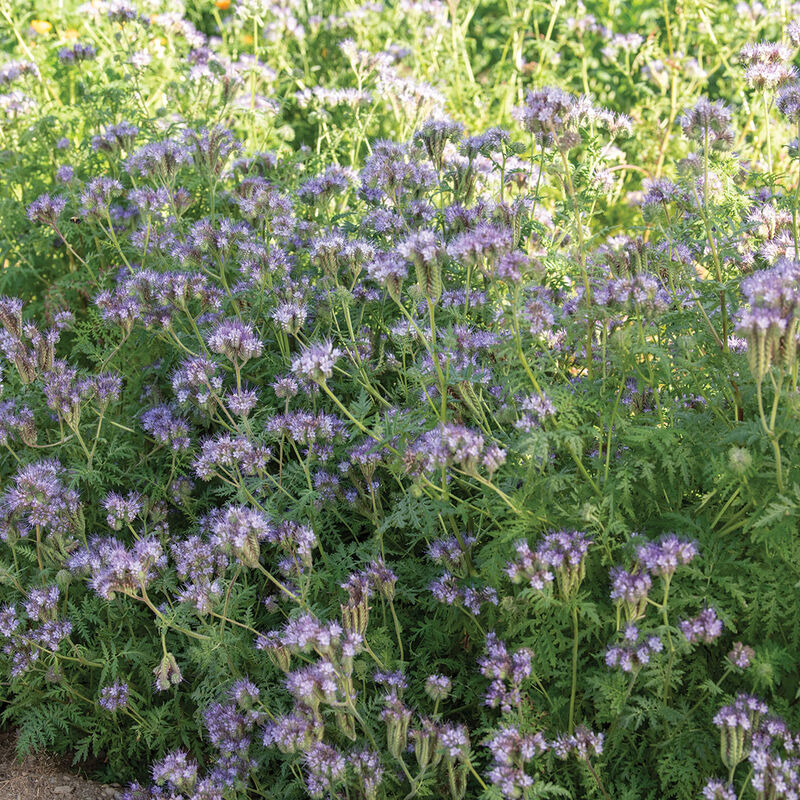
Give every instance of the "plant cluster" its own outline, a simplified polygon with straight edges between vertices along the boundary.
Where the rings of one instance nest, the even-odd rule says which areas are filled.
[[[798,564],[800,267],[800,83],[796,70],[800,23],[754,6],[744,27],[720,44],[705,10],[644,9],[659,27],[647,41],[613,7],[606,12],[617,34],[581,6],[548,8],[428,2],[332,7],[317,15],[299,1],[218,3],[192,16],[176,5],[96,0],[55,20],[37,19],[0,2],[9,59],[0,66],[4,177],[0,327],[0,662],[4,721],[20,729],[20,745],[101,757],[104,776],[131,781],[125,800],[231,800],[275,797],[359,800],[570,797],[789,800],[800,793]]]

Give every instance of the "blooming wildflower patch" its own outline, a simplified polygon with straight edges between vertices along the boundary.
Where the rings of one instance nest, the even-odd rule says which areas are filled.
[[[389,2],[66,0],[51,9],[0,6],[0,639],[5,723],[19,729],[20,746],[69,751],[127,784],[124,800],[246,800],[577,797],[789,800],[800,793],[797,578],[800,507],[800,143],[800,21],[793,6],[682,7],[646,0],[635,9],[569,3]]]

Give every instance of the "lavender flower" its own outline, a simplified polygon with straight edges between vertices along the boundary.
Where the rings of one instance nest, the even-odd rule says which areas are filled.
[[[323,174],[305,181],[298,190],[298,196],[302,201],[312,205],[324,205],[337,195],[343,193],[349,189],[354,177],[350,170],[336,166],[331,166]]]
[[[66,198],[58,196],[53,198],[47,193],[41,195],[27,207],[27,212],[28,218],[32,221],[52,227],[57,227],[58,223],[58,219],[66,206],[67,202]]]
[[[59,461],[46,460],[24,466],[16,473],[12,484],[0,498],[0,534],[5,540],[12,531],[21,536],[25,536],[38,527],[56,534],[66,534],[76,530],[82,525],[82,515],[78,493],[64,485],[63,480],[66,474]]]
[[[720,780],[711,778],[707,783],[702,792],[704,800],[737,800],[737,796],[734,789]]]
[[[112,199],[124,191],[122,185],[117,179],[101,177],[90,180],[81,196],[81,211],[89,219],[104,219],[109,216]]]
[[[187,359],[174,374],[172,380],[172,385],[177,399],[180,404],[194,403],[204,410],[211,410],[216,402],[216,397],[222,389],[222,380],[218,373],[218,365],[204,356],[198,356]]]
[[[129,686],[125,683],[115,683],[101,689],[100,698],[98,702],[101,707],[113,713],[120,708],[124,708],[128,704],[129,698]]]
[[[620,644],[609,647],[606,652],[605,661],[606,665],[611,668],[619,668],[624,672],[636,672],[644,666],[650,663],[652,656],[663,651],[663,644],[660,638],[654,635],[642,635],[636,625],[630,623],[625,626],[623,633],[623,638]]]
[[[103,134],[92,137],[91,144],[93,152],[99,152],[114,153],[120,150],[129,150],[132,146],[134,141],[139,133],[139,127],[127,121],[123,121],[117,124],[110,125]]]
[[[435,674],[430,676],[426,679],[425,686],[425,691],[428,696],[435,701],[440,701],[446,699],[449,695],[452,688],[452,683],[449,677],[442,675]]]
[[[800,117],[800,84],[795,81],[781,88],[776,99],[776,104],[780,112],[790,121],[796,123]]]
[[[477,539],[472,536],[462,534],[461,537],[451,536],[435,540],[428,546],[428,555],[434,561],[445,566],[452,571],[462,571],[468,566],[470,558],[470,552]]]
[[[143,587],[147,586],[166,565],[166,558],[160,543],[154,537],[144,537],[128,548],[115,538],[96,538],[90,541],[88,547],[77,551],[68,561],[69,569],[78,574],[87,572],[91,574],[90,585],[98,595],[106,599],[113,599],[117,592],[135,594]]]
[[[521,685],[532,673],[532,663],[533,653],[527,648],[520,649],[510,655],[505,644],[493,631],[486,636],[486,646],[487,654],[477,661],[483,676],[490,679],[491,683],[485,695],[485,704],[493,708],[499,706],[504,713],[509,713],[512,708],[518,707],[521,702]]]
[[[748,756],[753,742],[753,735],[757,730],[761,717],[769,711],[766,704],[758,698],[745,694],[737,694],[733,704],[721,708],[713,719],[713,723],[721,730],[721,757],[724,764],[731,770]]]
[[[403,691],[408,688],[408,682],[403,672],[399,670],[391,671],[379,671],[373,673],[373,680],[378,684],[382,686],[389,687],[394,694],[398,696],[402,696]]]
[[[299,354],[292,359],[292,374],[319,383],[323,383],[332,376],[334,367],[337,360],[341,355],[341,351],[333,346],[330,341],[323,341],[308,346]]]
[[[153,779],[157,785],[167,785],[179,792],[192,792],[197,781],[197,764],[183,751],[179,750],[172,752],[152,766]]]
[[[337,783],[344,778],[346,767],[346,760],[339,752],[329,745],[316,741],[305,754],[306,776],[306,784],[309,794],[312,798],[322,798],[326,792],[332,792]]]
[[[552,743],[552,749],[559,758],[566,758],[573,753],[579,760],[588,761],[591,757],[601,755],[603,751],[603,743],[604,737],[603,733],[596,734],[585,726],[579,725],[576,729],[574,734],[569,736],[560,736]]]
[[[697,617],[687,620],[681,621],[679,624],[680,628],[690,643],[694,643],[701,641],[708,644],[712,643],[722,634],[723,624],[718,618],[716,612],[713,608],[706,608]]]
[[[137,173],[140,177],[159,178],[168,183],[183,165],[190,163],[192,158],[189,148],[178,142],[171,140],[166,140],[159,142],[152,142],[143,146],[131,155],[124,166],[129,174]]]
[[[352,753],[347,757],[347,761],[352,767],[363,791],[365,800],[376,800],[378,790],[382,782],[384,770],[382,766],[379,754],[371,750],[363,749]]]
[[[739,669],[745,670],[751,665],[755,652],[752,647],[746,646],[740,642],[736,642],[727,657],[731,664]]]
[[[438,171],[442,169],[444,150],[448,142],[456,141],[463,135],[463,125],[448,119],[429,119],[413,134],[413,141],[423,146],[428,156]]]
[[[189,428],[187,422],[178,416],[169,405],[161,405],[150,409],[143,413],[141,417],[141,422],[143,429],[161,443],[170,445],[171,449],[175,451],[184,450],[190,448]]]
[[[404,258],[394,251],[380,252],[371,260],[366,263],[365,268],[369,277],[382,286],[386,288],[392,298],[398,300],[400,296],[401,288],[408,275],[407,263]]]
[[[796,76],[796,71],[790,62],[794,54],[791,47],[783,43],[761,42],[746,44],[741,50],[739,56],[741,61],[746,65],[745,74],[745,80],[750,87],[759,91],[773,91],[786,83]]]
[[[730,126],[731,118],[731,110],[720,101],[711,102],[706,98],[701,97],[693,109],[686,109],[678,121],[686,137],[703,144],[707,141],[710,147],[716,149],[725,149],[733,143],[734,135]]]
[[[51,586],[44,589],[31,589],[28,594],[28,598],[24,604],[25,611],[31,621],[45,622],[56,618],[56,610],[60,592],[57,586]]]
[[[545,563],[539,559],[538,551],[532,551],[527,541],[520,541],[515,546],[517,557],[515,561],[508,562],[505,571],[513,583],[529,582],[530,587],[538,591],[542,591],[555,580],[554,574]]]
[[[565,140],[572,145],[577,141],[570,136],[570,127],[576,120],[576,104],[577,98],[553,86],[528,92],[523,106],[514,109],[515,118],[525,130],[534,135],[541,144],[558,144]]]
[[[225,402],[230,411],[237,416],[247,418],[250,413],[258,404],[258,396],[255,390],[251,389],[240,389],[242,390],[232,391],[225,396]]]
[[[301,706],[296,706],[294,712],[288,715],[279,717],[265,727],[263,742],[265,746],[277,746],[282,753],[293,753],[299,751],[307,751],[316,737],[317,733],[321,733],[319,724],[309,713],[303,713]]]
[[[230,553],[246,567],[258,566],[260,554],[260,542],[268,538],[270,527],[270,521],[262,512],[242,506],[231,506],[211,513],[206,521],[212,533],[211,544],[225,553]]]
[[[671,578],[678,566],[690,563],[698,553],[697,545],[693,541],[681,539],[674,534],[667,534],[656,542],[649,542],[637,548],[637,558],[641,566],[646,570],[667,580]]]
[[[592,541],[584,532],[564,530],[548,533],[536,549],[536,557],[540,563],[547,567],[555,573],[562,596],[566,599],[573,596],[578,589],[585,576],[585,559]]]
[[[196,475],[206,482],[219,473],[235,477],[237,470],[244,475],[254,475],[264,470],[269,454],[269,448],[252,442],[246,437],[224,433],[202,442],[200,455],[193,462]]]
[[[646,605],[648,594],[652,586],[652,579],[647,571],[637,571],[629,572],[615,566],[611,571],[612,587],[610,595],[611,599],[625,608],[627,620],[632,621],[643,615]]]
[[[104,507],[108,511],[107,520],[110,527],[114,530],[121,530],[123,526],[132,524],[136,518],[141,512],[143,507],[143,503],[141,497],[133,491],[124,496],[112,492],[107,495],[103,502]]]
[[[251,358],[260,356],[263,348],[261,342],[256,338],[252,326],[235,319],[224,321],[217,326],[208,338],[208,344],[211,350],[224,356],[235,363],[244,364]]]

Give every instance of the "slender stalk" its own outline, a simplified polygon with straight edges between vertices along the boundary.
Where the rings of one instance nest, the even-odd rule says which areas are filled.
[[[574,606],[572,612],[573,634],[572,661],[570,698],[568,728],[570,736],[574,730],[574,713],[576,697],[577,685],[578,648],[579,644],[579,630],[578,607]]]
[[[389,600],[390,611],[394,622],[394,626],[398,644],[400,655],[400,662],[404,661],[404,652],[402,640],[400,624],[395,610],[393,601]]]
[[[605,800],[611,800],[611,799],[603,784],[594,768],[588,759],[586,759],[586,764]]]

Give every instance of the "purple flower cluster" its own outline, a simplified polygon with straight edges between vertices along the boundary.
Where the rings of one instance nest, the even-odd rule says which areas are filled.
[[[563,599],[571,598],[578,589],[585,575],[587,553],[592,541],[586,533],[568,530],[547,533],[532,554],[526,542],[519,543],[516,547],[518,560],[507,565],[506,572],[513,582],[528,581],[532,588],[542,590],[556,578]]]
[[[532,662],[533,654],[527,647],[520,649],[510,655],[504,642],[500,640],[493,631],[486,636],[486,655],[479,658],[478,662],[482,675],[492,681],[485,695],[485,704],[492,708],[500,707],[504,713],[508,713],[522,702],[520,693],[522,683],[533,674]]]
[[[1,651],[10,659],[10,673],[13,678],[19,677],[33,667],[43,652],[57,652],[62,641],[71,635],[73,625],[69,619],[58,619],[58,603],[60,599],[60,590],[55,586],[48,586],[41,589],[31,589],[23,605],[27,619],[21,619],[18,610],[15,606],[7,605],[0,609],[0,637],[6,640]]]
[[[93,60],[96,56],[96,50],[93,45],[76,42],[71,48],[67,47],[59,49],[58,54],[59,62],[67,64],[89,60]]]
[[[776,728],[781,731],[785,731],[785,726],[766,721],[767,730],[763,734],[759,729],[762,719],[769,709],[763,701],[751,695],[739,693],[731,705],[722,707],[713,718],[713,722],[720,730],[720,755],[724,765],[733,773],[736,766],[750,755],[754,742],[762,753],[769,744],[769,730]]]
[[[495,762],[488,773],[489,780],[507,800],[514,800],[524,795],[525,791],[533,785],[533,780],[525,771],[526,764],[536,756],[545,752],[549,747],[542,733],[522,734],[517,727],[509,724],[503,724],[491,735],[486,744],[492,755]]]
[[[304,758],[306,769],[306,786],[311,798],[322,798],[327,793],[331,793],[339,782],[344,778],[347,763],[343,755],[334,748],[322,742],[315,742],[306,752]]]
[[[800,299],[800,263],[780,257],[772,268],[758,271],[742,281],[741,288],[750,308],[743,308],[738,314],[736,331],[746,337],[748,344],[748,361],[752,374],[761,381],[773,363],[793,364],[796,357],[798,342]]]
[[[18,439],[29,446],[36,444],[38,436],[33,412],[26,406],[18,407],[14,400],[0,402],[0,446],[9,446],[13,439]]]
[[[702,791],[704,800],[737,800],[737,796],[735,791],[731,786],[727,785],[722,781],[718,779],[710,779]]]
[[[610,573],[612,587],[610,595],[611,599],[624,608],[628,621],[633,621],[644,615],[648,594],[652,586],[652,578],[648,572],[635,569],[630,572],[618,567],[613,567]]]
[[[604,734],[600,733],[595,733],[583,725],[577,727],[574,734],[558,736],[551,746],[554,753],[560,758],[566,758],[573,753],[579,760],[588,761],[591,757],[601,755],[603,751]]]
[[[731,145],[734,139],[734,134],[731,125],[732,111],[721,101],[710,101],[702,96],[693,108],[685,110],[678,121],[686,137],[702,144],[708,142],[709,147],[716,149],[725,149]]]
[[[740,62],[745,65],[745,80],[750,87],[759,91],[774,91],[796,77],[797,71],[791,63],[794,53],[793,49],[786,43],[763,42],[747,43],[741,50],[739,54]]]
[[[722,634],[723,626],[722,622],[717,616],[716,611],[712,608],[706,608],[697,617],[679,622],[679,626],[682,632],[690,643],[695,643],[701,641],[707,644],[713,643]]]
[[[162,569],[166,566],[167,560],[160,542],[151,536],[139,539],[130,548],[116,538],[95,538],[89,542],[88,548],[79,549],[69,558],[68,565],[73,574],[90,574],[89,586],[101,597],[112,600],[117,593],[128,594],[134,596],[147,587]]]
[[[141,416],[142,428],[159,442],[170,446],[173,451],[186,450],[190,448],[189,428],[188,423],[177,414],[176,410],[168,405],[159,405],[144,412]]]
[[[435,540],[428,546],[428,555],[436,563],[444,566],[449,570],[460,574],[468,566],[471,550],[477,539],[473,536],[463,534],[459,537],[451,536]]]
[[[125,683],[115,683],[101,688],[100,697],[97,703],[107,711],[114,712],[121,708],[126,707],[129,701],[129,686]]]
[[[244,566],[253,567],[258,566],[260,554],[260,542],[268,538],[271,526],[269,518],[262,512],[243,506],[229,506],[223,509],[217,509],[209,514],[205,522],[211,533],[210,543],[222,553],[229,553]]]
[[[182,750],[172,751],[152,766],[153,779],[157,785],[150,790],[135,782],[122,795],[122,800],[160,800],[167,797],[179,798],[188,796],[202,800],[219,800],[232,790],[240,789],[253,767],[254,762],[250,754],[253,729],[261,720],[262,714],[231,697],[232,702],[214,703],[207,708],[203,716],[208,740],[216,752],[209,760],[209,766],[205,775],[200,778],[198,765]],[[236,683],[230,693],[236,693]]]
[[[663,643],[658,636],[641,634],[637,626],[629,623],[624,629],[622,641],[618,644],[609,647],[606,652],[605,662],[608,667],[619,668],[624,672],[638,671],[642,667],[650,663],[652,657],[663,650]]]
[[[517,556],[515,560],[507,564],[505,571],[513,583],[527,582],[532,589],[542,591],[554,581],[555,577],[549,566],[539,559],[538,550],[532,551],[527,541],[520,541],[515,546]]]
[[[321,460],[328,460],[333,457],[332,443],[336,440],[347,438],[347,428],[344,422],[336,415],[322,411],[315,412],[307,411],[296,411],[277,415],[267,421],[265,428],[267,432],[276,437],[286,437],[290,442],[307,447],[309,452],[313,452]]]
[[[78,492],[65,485],[66,472],[57,460],[46,460],[23,466],[15,475],[12,484],[0,498],[0,537],[7,540],[11,533],[24,537],[39,528],[60,536],[76,532],[83,524],[82,512]]]
[[[23,303],[16,299],[0,297],[0,325],[4,328],[0,332],[0,352],[15,368],[23,384],[27,385],[31,383],[39,376],[53,369],[55,358],[55,347],[63,330],[72,324],[73,316],[71,312],[63,311],[54,315],[52,327],[43,332],[33,323],[23,321]]]
[[[49,193],[44,193],[37,198],[28,206],[27,211],[28,218],[32,221],[55,228],[58,224],[58,220],[67,205],[67,199],[64,197],[51,197]]]
[[[103,505],[108,513],[106,518],[109,526],[114,530],[119,531],[124,527],[132,524],[142,511],[144,505],[142,497],[134,492],[130,492],[125,496],[112,492],[105,497]]]
[[[214,406],[222,389],[222,379],[218,373],[218,366],[209,359],[203,356],[191,358],[182,364],[172,377],[172,386],[178,403],[182,405],[189,403],[195,404],[202,409],[210,411]]]
[[[322,341],[308,346],[299,354],[292,359],[292,373],[298,377],[319,383],[323,383],[333,375],[333,370],[337,360],[341,355],[341,351],[333,346],[330,341]]]
[[[435,701],[442,701],[448,697],[452,689],[452,682],[450,678],[444,675],[435,674],[428,676],[425,682],[425,691],[428,696]]]
[[[727,657],[730,663],[739,669],[745,670],[750,666],[755,655],[755,651],[750,647],[745,645],[741,642],[736,642]]]
[[[496,451],[487,445],[483,435],[462,425],[452,423],[448,423],[435,428],[423,435],[406,449],[403,455],[406,470],[411,474],[428,473],[443,467],[456,466],[465,472],[472,473],[487,459],[494,464],[497,456]]]
[[[269,448],[255,443],[245,436],[235,436],[228,433],[223,433],[201,442],[201,451],[193,463],[195,474],[205,482],[219,474],[226,475],[235,480],[237,473],[244,475],[253,475],[263,471],[270,455]]]
[[[454,576],[446,570],[441,576],[433,581],[429,586],[430,591],[438,602],[448,605],[463,606],[475,615],[479,615],[485,602],[495,606],[499,603],[495,588],[487,586],[478,588],[470,586],[465,586]]]
[[[242,364],[252,358],[260,356],[263,348],[262,344],[256,337],[251,325],[243,323],[235,319],[222,321],[213,331],[208,338],[208,344],[211,350],[224,356],[235,363]]]
[[[737,729],[748,732],[752,732],[757,729],[760,717],[768,712],[768,707],[762,700],[747,694],[738,694],[733,704],[721,708],[714,717],[713,721],[716,726],[723,729]]]
[[[652,541],[638,547],[636,553],[637,559],[642,569],[668,580],[672,577],[678,566],[690,563],[698,554],[697,544],[691,541],[682,539],[674,534],[667,534],[656,541]]]
[[[169,546],[178,576],[184,583],[177,596],[178,601],[193,605],[199,613],[204,614],[210,612],[215,601],[222,595],[223,589],[222,577],[229,564],[229,559],[219,548],[210,542],[205,541],[198,536],[190,536],[185,541],[174,542]]]
[[[330,654],[340,641],[343,634],[343,628],[336,622],[323,623],[310,613],[305,613],[288,621],[278,636],[281,645],[293,652],[298,653],[308,652],[312,649],[322,655]]]
[[[154,782],[158,785],[166,784],[177,792],[190,792],[194,789],[197,779],[198,766],[184,751],[178,750],[168,754],[161,760],[152,765],[151,769]]]
[[[647,314],[656,314],[669,308],[672,303],[670,295],[663,287],[661,282],[656,276],[640,273],[630,278],[612,278],[606,281],[594,284],[592,294],[592,301],[597,305],[605,308],[612,313],[618,313],[625,310],[634,310]]]

